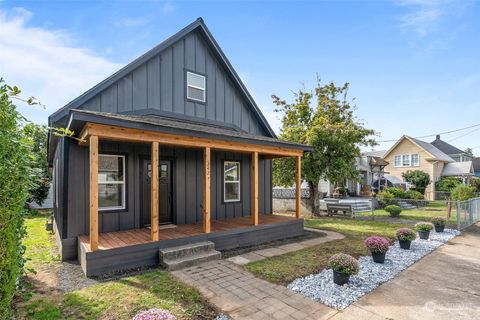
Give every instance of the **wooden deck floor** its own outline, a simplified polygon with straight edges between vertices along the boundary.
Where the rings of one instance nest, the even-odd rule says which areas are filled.
[[[142,229],[134,229],[123,231],[103,233],[99,233],[99,250],[105,250],[150,242],[150,228],[144,228]],[[173,225],[165,226],[161,226],[159,232],[160,241],[180,238],[198,235],[203,233],[201,222],[196,224]],[[215,220],[211,222],[211,232],[217,232],[240,228],[248,227],[252,226],[251,217],[238,218],[221,220]],[[278,215],[259,215],[259,225],[293,220],[293,217]],[[80,236],[79,240],[88,252],[89,250],[89,236]]]

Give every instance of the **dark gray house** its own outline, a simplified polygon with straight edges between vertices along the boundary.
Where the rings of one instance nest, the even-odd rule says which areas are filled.
[[[49,116],[49,126],[73,130],[73,136],[63,138],[50,133],[48,159],[54,175],[54,225],[63,260],[78,259],[87,276],[122,269],[162,263],[162,255],[158,252],[167,248],[207,241],[213,242],[217,250],[303,234],[303,221],[299,216],[301,155],[311,149],[307,146],[278,140],[256,104],[202,20],[194,22]],[[297,190],[297,219],[272,215],[272,158],[293,156],[296,160]]]

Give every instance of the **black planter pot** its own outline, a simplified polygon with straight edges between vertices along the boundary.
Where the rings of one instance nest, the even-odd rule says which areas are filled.
[[[372,255],[373,261],[376,263],[384,263],[385,259],[385,257],[386,253],[373,252],[371,253]]]
[[[407,250],[409,250],[410,249],[411,241],[405,240],[399,240],[400,249],[401,248]]]
[[[444,232],[445,225],[435,225],[435,231],[438,232]]]
[[[427,240],[428,240],[430,232],[431,231],[421,231],[419,230],[418,232],[420,239]]]
[[[349,282],[349,280],[350,276],[346,274],[339,272],[333,270],[333,280],[335,284],[339,285],[343,285]]]

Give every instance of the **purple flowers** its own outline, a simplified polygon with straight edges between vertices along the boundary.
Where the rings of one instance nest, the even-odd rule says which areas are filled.
[[[334,255],[329,259],[328,264],[331,269],[338,272],[343,273],[347,275],[353,275],[358,273],[359,271],[359,264],[357,260],[351,256],[343,253],[339,253]]]
[[[398,240],[403,241],[413,241],[416,237],[416,233],[412,230],[408,228],[399,228],[401,229],[397,229],[396,233]]]
[[[178,319],[167,310],[161,309],[154,308],[141,312],[134,316],[135,317],[131,320],[174,320]]]
[[[371,236],[365,240],[365,246],[373,253],[385,253],[388,251],[389,247],[389,241],[386,239],[382,237],[378,236]]]

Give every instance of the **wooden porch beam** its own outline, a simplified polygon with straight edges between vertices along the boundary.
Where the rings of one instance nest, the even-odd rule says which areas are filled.
[[[211,151],[209,147],[204,148],[204,159],[203,164],[204,182],[203,205],[203,233],[211,233],[211,223],[210,219],[211,215],[211,171],[210,173],[211,165]]]
[[[150,143],[155,141],[160,142],[165,145],[171,145],[196,148],[208,148],[216,150],[223,150],[247,153],[256,152],[267,155],[276,156],[282,156],[291,157],[303,155],[303,150],[272,146],[212,139],[171,134],[159,132],[105,125],[91,123],[87,123],[79,136],[85,138],[92,135],[96,135],[106,140]],[[81,146],[88,144],[88,140],[78,142]]]
[[[252,194],[251,201],[251,205],[252,207],[251,212],[252,220],[252,224],[256,226],[259,222],[259,207],[258,202],[259,198],[258,193],[258,152],[253,152],[252,154],[251,165],[251,172],[252,170],[251,179],[251,184],[252,182],[251,189]]]
[[[301,156],[297,156],[296,159],[295,182],[296,180],[296,203],[295,207],[296,217],[298,219],[300,218],[301,204]]]
[[[90,228],[89,235],[90,250],[94,251],[98,250],[98,142],[98,136],[90,136],[89,139],[89,159],[90,163],[89,182],[89,224]]]
[[[159,142],[152,142],[151,149],[151,241],[159,241]]]

